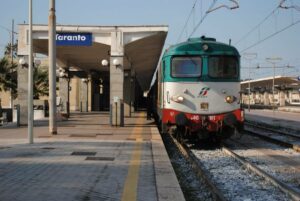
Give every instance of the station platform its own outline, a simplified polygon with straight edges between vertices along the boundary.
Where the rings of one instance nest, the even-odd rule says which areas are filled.
[[[246,109],[245,110],[245,117],[246,121],[254,122],[264,124],[270,125],[270,126],[284,129],[291,130],[298,132],[300,132],[300,113],[298,112],[291,112],[279,110],[265,110],[267,109],[259,110],[251,109],[250,112]]]
[[[110,127],[108,113],[81,113],[71,114],[70,120],[58,122],[58,135],[49,135],[47,121],[35,122],[34,133],[34,144],[28,144],[27,133],[27,127],[17,128],[9,125],[0,128],[0,200],[29,201],[39,200],[48,201],[70,201],[106,200],[113,201],[119,200],[126,201],[180,201],[185,200],[177,179],[167,154],[160,135],[153,121],[147,120],[145,113],[141,112],[125,119],[125,127]]]

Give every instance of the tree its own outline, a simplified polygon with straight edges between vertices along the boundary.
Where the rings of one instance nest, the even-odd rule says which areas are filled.
[[[7,57],[11,57],[11,51],[13,51],[13,58],[16,58],[17,56],[17,43],[13,44],[13,46],[11,46],[11,43],[9,43],[5,46],[4,55]]]
[[[16,69],[17,65],[15,62],[11,62],[13,61],[11,57],[11,51],[13,51],[13,58],[17,58],[16,52],[17,48],[17,44],[14,44],[11,48],[11,43],[8,43],[5,48],[5,55],[0,61],[0,92],[3,91],[7,91],[11,89],[12,91],[12,95],[14,99],[17,97],[17,73]],[[48,72],[45,70],[40,69],[39,66],[35,66],[34,71],[33,79],[34,83],[33,86],[33,93],[34,99],[38,99],[41,96],[48,96],[49,92],[48,81]]]
[[[40,96],[48,96],[49,94],[48,76],[48,71],[40,69],[41,68],[36,67],[35,69],[34,67],[34,73],[33,78],[34,82],[33,87],[34,99],[39,99]]]
[[[17,77],[15,69],[17,66],[14,62],[13,64],[5,57],[3,57],[0,61],[0,91],[7,91],[11,89],[12,91],[13,98],[16,98],[17,94]]]

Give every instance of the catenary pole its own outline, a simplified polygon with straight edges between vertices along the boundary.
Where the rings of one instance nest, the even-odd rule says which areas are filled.
[[[49,41],[49,133],[55,135],[57,134],[56,115],[56,38],[55,40],[56,34],[56,26],[55,5],[55,0],[50,0],[49,19],[48,17]]]

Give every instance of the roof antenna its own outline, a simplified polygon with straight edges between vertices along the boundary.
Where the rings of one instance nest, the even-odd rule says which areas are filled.
[[[229,39],[229,44],[231,47],[231,39]]]

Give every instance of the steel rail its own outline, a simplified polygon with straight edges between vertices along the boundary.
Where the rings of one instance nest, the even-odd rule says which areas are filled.
[[[277,139],[273,137],[269,136],[256,132],[255,132],[245,129],[243,132],[243,134],[246,134],[251,136],[255,136],[260,138],[264,140],[284,147],[290,148],[297,152],[300,152],[300,146],[299,144],[295,144],[287,141],[282,141],[284,140]],[[275,132],[274,130],[273,132]]]
[[[186,145],[187,144],[181,143],[179,143],[177,139],[176,139],[170,134],[168,134],[175,145],[182,154],[185,159],[190,163],[197,176],[202,178],[212,191],[213,197],[214,195],[214,200],[221,201],[226,201],[226,200],[223,194],[219,189],[211,180],[212,177],[211,174],[204,169],[198,159]]]
[[[243,158],[229,149],[229,148],[224,145],[223,145],[222,149],[224,153],[228,154],[229,155],[239,162],[249,170],[257,175],[258,175],[263,178],[267,181],[271,183],[278,188],[288,195],[295,201],[299,201],[300,199],[300,193],[295,190],[284,183],[280,181],[274,177],[270,175],[250,162],[247,161]]]
[[[297,138],[300,140],[300,135],[295,134],[291,133],[283,132],[285,131],[276,130],[273,128],[269,128],[265,126],[261,125],[258,125],[254,123],[250,122],[245,122],[245,125],[254,127],[262,129],[267,131],[276,132],[276,133],[292,137]]]

